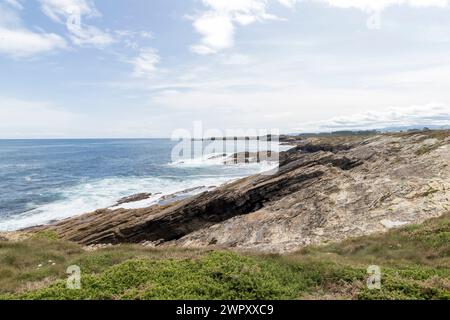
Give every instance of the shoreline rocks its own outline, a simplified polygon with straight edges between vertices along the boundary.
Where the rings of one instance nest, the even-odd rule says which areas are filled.
[[[118,200],[114,206],[112,207],[118,206],[122,204],[140,201],[143,200],[145,200],[151,197],[153,195],[150,193],[140,193],[136,194],[124,197]]]
[[[130,243],[146,243],[157,246],[204,247],[210,246],[283,253],[297,250],[303,246],[331,241],[338,241],[351,237],[386,231],[397,225],[385,221],[416,223],[444,214],[450,209],[450,131],[437,131],[372,135],[368,137],[321,137],[298,140],[296,147],[280,154],[279,170],[270,175],[261,174],[248,177],[190,197],[141,209],[103,209],[59,222],[49,226],[35,228],[35,230],[53,230],[62,238],[86,245]]]

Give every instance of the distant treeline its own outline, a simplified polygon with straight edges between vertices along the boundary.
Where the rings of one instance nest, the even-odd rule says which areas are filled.
[[[359,130],[355,131],[349,130],[345,130],[341,131],[325,132],[313,133],[309,133],[291,134],[290,136],[310,137],[325,136],[355,136],[376,135],[382,132],[381,131],[375,130]]]
[[[241,140],[253,140],[266,141],[270,141],[274,140],[279,136],[273,135],[267,135],[263,136],[247,136],[227,137],[217,137],[197,138],[193,138],[190,140],[195,141],[227,141],[232,140],[230,141],[236,140],[234,141]]]
[[[211,137],[199,139],[194,138],[190,140],[197,141],[214,141],[221,140],[225,141],[232,140],[250,140],[271,141],[282,140],[288,139],[294,137],[300,137],[305,138],[312,137],[335,136],[364,136],[375,135],[380,134],[384,132],[414,132],[427,131],[434,130],[427,127],[421,129],[415,128],[390,128],[383,130],[376,129],[372,130],[345,130],[328,132],[310,133],[293,133],[277,135],[268,135],[256,137],[245,137],[241,136],[237,137]]]

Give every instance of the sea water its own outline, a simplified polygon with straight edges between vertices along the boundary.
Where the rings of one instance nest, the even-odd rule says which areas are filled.
[[[121,204],[125,208],[135,208],[144,207],[157,203],[160,197],[196,187],[190,193],[195,194],[236,179],[271,169],[274,163],[232,164],[224,164],[223,159],[212,154],[203,154],[192,159],[172,161],[172,149],[179,142],[168,139],[108,139],[94,140],[0,140],[0,231],[10,231],[51,222],[98,209],[112,207],[120,198],[138,193],[152,193],[151,198],[136,202]],[[243,141],[236,146],[236,151],[255,151],[251,144],[245,146]],[[268,148],[277,151],[277,144]]]

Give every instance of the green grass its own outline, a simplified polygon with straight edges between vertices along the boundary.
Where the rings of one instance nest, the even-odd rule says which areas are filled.
[[[434,130],[428,131],[408,132],[401,132],[385,133],[385,135],[387,135],[399,137],[408,137],[418,135],[422,136],[422,138],[420,142],[430,138],[437,139],[441,141],[442,141],[450,137],[450,132],[449,128],[444,130]]]
[[[444,145],[446,140],[450,137],[450,130],[433,130],[433,131],[414,133],[412,134],[418,134],[422,137],[420,141],[417,141],[420,143],[427,139],[436,139],[437,141],[435,144],[431,145],[423,145],[414,153],[418,156],[421,156],[429,153],[437,149],[443,145]]]
[[[49,235],[35,237],[20,243],[0,242],[0,298],[7,299],[450,299],[450,213],[440,218],[428,221],[422,225],[414,225],[382,234],[352,239],[336,244],[331,244],[319,247],[307,247],[298,252],[284,256],[248,254],[225,251],[175,249],[148,249],[138,245],[124,245],[87,252],[76,244],[60,241]],[[74,264],[79,265],[82,271],[81,290],[66,289],[66,267]],[[366,285],[367,267],[374,264],[381,267],[381,290],[369,290]]]
[[[415,153],[415,154],[419,156],[427,154],[435,150],[441,145],[438,144],[434,144],[436,145],[424,145],[419,148]]]

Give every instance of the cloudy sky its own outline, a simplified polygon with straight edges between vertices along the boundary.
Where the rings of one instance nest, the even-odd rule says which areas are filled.
[[[381,127],[390,125],[429,124],[450,125],[450,0],[0,0],[0,138],[131,137],[167,137],[177,128],[192,129],[193,121],[202,120],[205,128],[227,129],[240,128],[279,129],[283,132]]]

